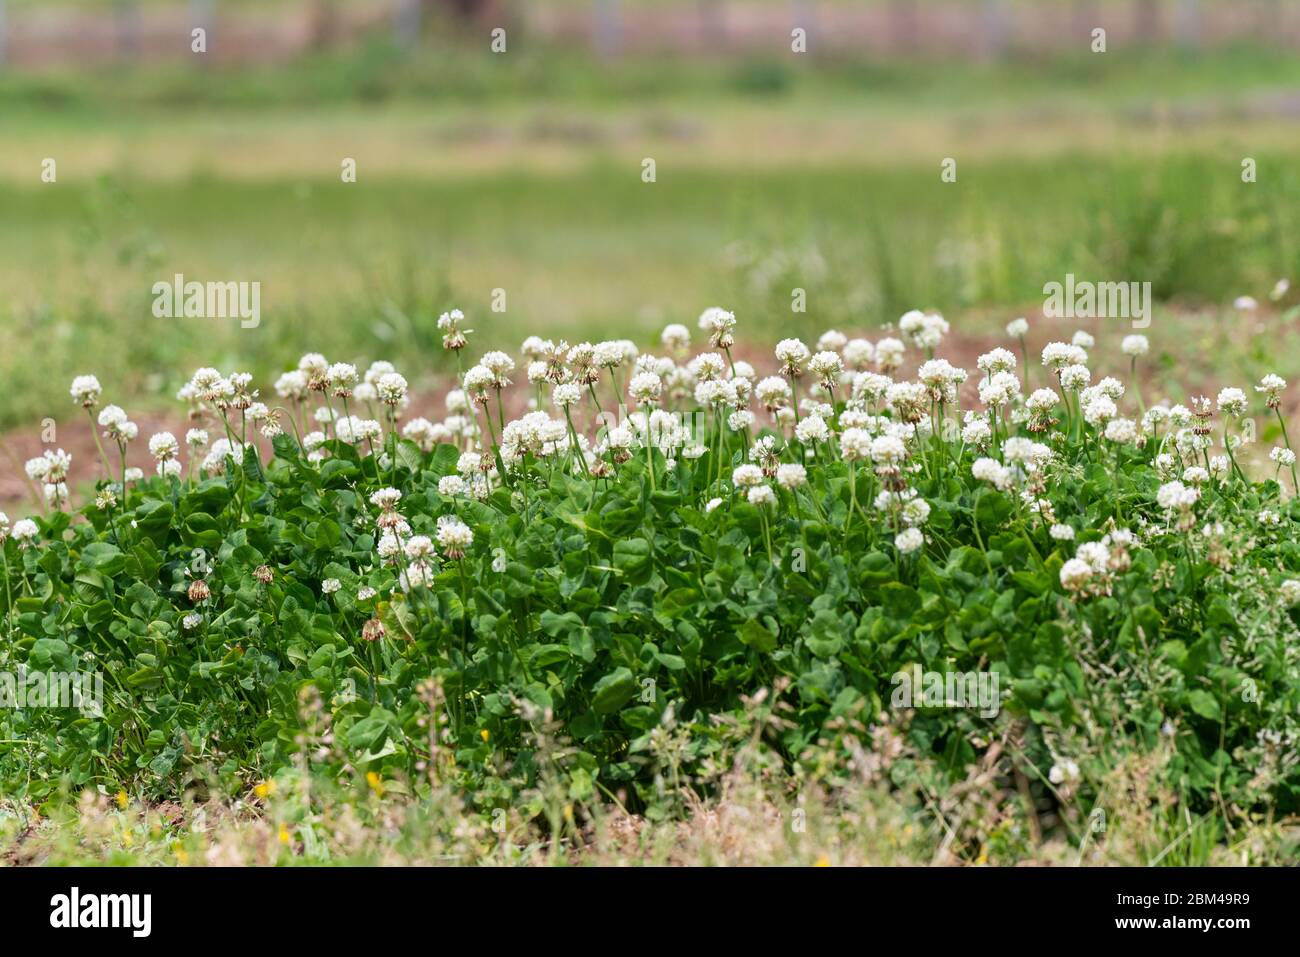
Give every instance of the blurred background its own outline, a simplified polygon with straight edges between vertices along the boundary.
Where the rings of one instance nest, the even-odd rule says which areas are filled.
[[[1294,292],[1269,296],[1278,280],[1300,275],[1300,3],[1270,0],[566,0],[0,0],[0,430],[17,461],[42,417],[74,418],[66,386],[75,373],[97,373],[112,400],[133,411],[163,408],[196,365],[252,369],[264,384],[308,349],[348,362],[390,358],[416,383],[432,386],[445,366],[433,322],[449,306],[464,308],[477,334],[473,348],[516,348],[525,334],[654,340],[664,322],[688,322],[715,303],[735,310],[751,348],[765,357],[775,333],[813,336],[830,326],[869,334],[910,308],[938,308],[953,321],[959,358],[986,347],[1015,315],[1034,322],[1031,344],[1069,336],[1079,324],[1041,319],[1042,286],[1070,274],[1100,281],[1149,281],[1159,302],[1151,335],[1157,391],[1255,382],[1264,371],[1300,373]],[[150,286],[178,272],[190,280],[261,281],[261,326],[243,330],[235,320],[155,319]],[[807,312],[791,313],[792,288],[807,290]],[[940,182],[940,163],[956,159],[957,182]],[[206,30],[206,54],[190,52],[195,27]],[[1257,183],[1242,183],[1243,158],[1257,162]],[[343,159],[356,159],[357,182],[341,181]],[[806,53],[791,50],[793,28],[806,30]],[[44,159],[57,161],[57,182],[41,181]],[[506,311],[491,312],[493,289],[506,291]],[[655,183],[642,182],[643,159],[655,159]],[[1106,53],[1092,52],[1096,27],[1106,30]],[[1256,311],[1232,308],[1242,294],[1258,299]],[[505,52],[491,50],[495,28],[505,29]]]

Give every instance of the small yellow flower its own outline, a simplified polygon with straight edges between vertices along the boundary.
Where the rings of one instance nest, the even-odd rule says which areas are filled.
[[[188,864],[189,860],[189,853],[178,843],[174,843],[172,849],[178,863],[182,865]]]
[[[279,828],[279,832],[278,837],[280,842],[286,846],[290,844],[291,840],[290,832],[287,826],[282,823]]]
[[[116,794],[116,802],[119,808],[125,809],[127,807],[129,799],[127,792],[123,789]]]
[[[268,780],[255,786],[254,791],[255,795],[263,800],[275,792],[275,781]]]
[[[566,805],[563,810],[563,815],[566,820],[572,821],[573,817],[573,809],[572,805]]]
[[[490,732],[486,729],[482,729],[480,732],[480,737],[485,743],[489,741],[490,736]]]
[[[814,865],[816,867],[830,867],[831,863],[829,857],[825,855],[820,855],[817,859]]]
[[[372,771],[366,773],[366,779],[369,786],[377,796],[382,797],[384,792],[384,788],[382,780],[378,773]]]

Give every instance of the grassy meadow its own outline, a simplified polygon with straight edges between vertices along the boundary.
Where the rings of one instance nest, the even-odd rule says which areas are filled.
[[[1298,264],[1293,228],[1300,178],[1276,89],[1300,72],[1295,63],[1259,50],[1226,51],[1191,61],[1173,54],[1116,54],[1038,64],[796,64],[788,60],[718,64],[589,61],[571,54],[524,52],[504,58],[428,51],[405,57],[378,43],[291,66],[222,72],[174,66],[0,77],[0,291],[6,389],[0,419],[8,427],[67,412],[63,384],[92,357],[116,395],[136,403],[169,399],[181,369],[208,362],[273,371],[270,357],[313,349],[358,359],[394,354],[408,367],[436,369],[432,317],[452,303],[468,310],[488,344],[512,346],[538,324],[593,338],[616,323],[645,335],[721,301],[760,329],[876,328],[913,306],[942,308],[968,331],[991,331],[1012,314],[1039,308],[1042,284],[1065,275],[1148,280],[1167,307],[1222,306],[1241,293],[1263,294]],[[156,320],[149,311],[151,283],[180,272],[193,279],[260,280],[264,321],[255,331],[217,320]],[[1259,161],[1259,183],[1242,184],[1239,163],[1246,154]],[[358,160],[358,183],[340,182],[342,157]],[[39,182],[41,159],[57,159],[57,184]],[[791,288],[807,289],[807,313],[790,313]],[[940,183],[939,162],[955,157],[959,181]],[[656,159],[656,183],[641,182],[641,160]],[[487,311],[495,288],[506,290],[506,312]]]

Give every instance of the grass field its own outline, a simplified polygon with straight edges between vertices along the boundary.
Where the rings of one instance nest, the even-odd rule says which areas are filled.
[[[722,301],[762,329],[874,328],[915,306],[940,308],[979,333],[1040,306],[1042,284],[1067,274],[1152,281],[1155,295],[1172,308],[1223,307],[1240,293],[1263,294],[1298,265],[1292,222],[1300,192],[1286,90],[1300,79],[1300,66],[1274,51],[1230,50],[1195,59],[1161,52],[995,65],[749,62],[594,62],[575,55],[526,51],[503,58],[442,50],[403,58],[381,43],[289,66],[221,72],[176,67],[10,76],[0,79],[0,328],[6,341],[0,423],[12,426],[67,412],[63,383],[93,356],[119,398],[150,403],[171,397],[179,370],[210,361],[271,372],[265,357],[310,349],[360,359],[396,353],[409,368],[436,371],[432,318],[452,303],[474,315],[487,344],[511,346],[538,324],[595,337],[615,323],[644,335]],[[191,278],[260,280],[264,321],[256,331],[204,320],[157,320],[149,312],[151,284],[179,271]],[[1241,157],[1258,160],[1259,182],[1241,183]],[[39,182],[42,158],[58,160],[58,183]],[[358,183],[340,182],[342,157],[358,160]],[[958,182],[940,182],[939,162],[957,158]],[[792,288],[807,290],[808,312],[790,313]],[[642,158],[655,158],[657,182],[641,182]],[[487,312],[496,288],[506,290],[506,312]]]

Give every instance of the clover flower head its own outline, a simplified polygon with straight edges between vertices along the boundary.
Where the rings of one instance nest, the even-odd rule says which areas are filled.
[[[921,549],[925,543],[925,536],[919,528],[909,527],[898,533],[894,539],[894,544],[899,553],[903,555],[909,555]]]
[[[102,393],[102,388],[97,378],[93,375],[79,375],[74,378],[71,384],[70,391],[72,398],[86,409],[93,408]]]

